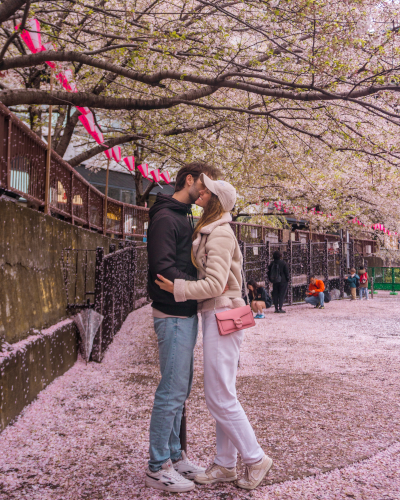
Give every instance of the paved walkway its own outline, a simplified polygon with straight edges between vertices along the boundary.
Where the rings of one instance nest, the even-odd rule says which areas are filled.
[[[268,310],[267,317],[246,333],[238,381],[239,398],[247,412],[262,446],[274,458],[275,464],[268,478],[256,492],[247,493],[231,485],[202,486],[189,494],[176,495],[186,499],[270,499],[313,500],[350,499],[379,500],[400,499],[400,395],[400,299],[380,293],[380,297],[368,302],[339,301],[328,304],[323,312],[304,305],[287,308],[287,315],[277,315]],[[14,424],[0,434],[0,500],[38,500],[157,499],[169,496],[143,487],[148,444],[148,425],[154,391],[159,378],[156,347],[149,306],[131,313],[101,364],[78,362],[71,370],[51,384]],[[215,452],[215,428],[205,405],[202,389],[202,348],[200,336],[196,349],[196,373],[193,392],[188,405],[189,455],[206,466]]]

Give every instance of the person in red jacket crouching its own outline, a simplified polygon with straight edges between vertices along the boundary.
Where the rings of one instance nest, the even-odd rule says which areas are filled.
[[[310,280],[309,289],[306,293],[307,297],[305,298],[305,302],[311,304],[315,306],[315,308],[324,309],[324,294],[325,286],[323,281],[315,278],[315,276],[311,276]]]

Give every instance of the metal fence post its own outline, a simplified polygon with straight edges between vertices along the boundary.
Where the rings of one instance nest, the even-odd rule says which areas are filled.
[[[324,246],[323,264],[324,272],[325,287],[328,291],[329,289],[329,278],[328,259],[328,241],[326,240],[325,239]]]
[[[391,270],[392,278],[392,292],[391,290],[390,295],[398,295],[395,288],[395,269],[393,266]]]
[[[268,275],[268,271],[270,260],[270,243],[268,240],[265,244],[264,248],[265,254],[264,261],[265,259],[265,277],[264,275],[265,283],[265,287],[268,293],[270,289],[270,285]]]
[[[94,302],[94,310],[99,313],[103,315],[104,291],[104,267],[103,263],[104,257],[104,247],[97,247],[96,251],[95,272],[95,279]],[[102,336],[102,330],[103,326],[101,323],[99,330],[96,335],[94,340],[93,347],[92,360],[100,362],[101,360]]]
[[[289,272],[288,293],[288,304],[291,305],[293,304],[293,280],[292,276],[293,272],[292,260],[293,248],[293,243],[290,239],[288,242],[287,249],[287,257]]]
[[[132,303],[133,311],[136,307],[136,292],[135,288],[136,284],[136,279],[135,279],[137,267],[137,242],[133,240],[132,245],[132,296]]]
[[[10,116],[8,116],[5,120],[7,132],[7,156],[6,177],[6,189],[10,190],[11,186],[11,160],[12,138],[12,125],[13,127],[12,121]]]
[[[242,295],[245,296],[245,289],[247,281],[246,272],[246,249],[245,242],[240,240],[239,242],[239,246],[243,257],[243,276],[242,291]]]
[[[343,251],[343,247],[344,243],[343,238],[341,238],[339,244],[339,256],[340,266],[339,283],[340,297],[343,298],[344,296],[344,273],[345,275],[344,268],[344,259],[346,258]]]
[[[348,252],[349,250],[349,256],[350,268],[355,267],[355,263],[354,246],[354,239],[351,238],[349,242],[349,247]]]
[[[312,274],[312,243],[310,239],[307,242],[307,278],[309,284]]]

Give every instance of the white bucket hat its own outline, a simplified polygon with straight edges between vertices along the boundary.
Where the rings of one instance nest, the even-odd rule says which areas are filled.
[[[224,211],[229,212],[232,210],[236,202],[236,189],[229,183],[225,181],[221,180],[211,180],[208,176],[201,172],[200,177],[201,182],[213,193],[218,197]]]

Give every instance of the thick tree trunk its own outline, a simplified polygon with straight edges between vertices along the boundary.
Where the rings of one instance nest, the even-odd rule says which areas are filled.
[[[136,197],[136,206],[145,206],[145,204],[148,200],[149,196],[151,190],[154,185],[154,182],[150,182],[150,183],[144,191],[143,184],[143,177],[141,173],[136,169],[134,175],[135,179]],[[134,152],[136,166],[137,165],[141,164],[144,160],[142,152],[137,147]]]

